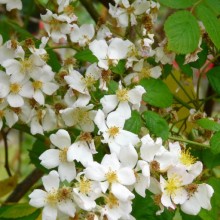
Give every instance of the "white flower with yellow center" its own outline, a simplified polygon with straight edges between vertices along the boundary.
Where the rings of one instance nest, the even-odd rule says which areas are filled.
[[[102,191],[104,193],[109,189],[116,198],[120,200],[125,202],[129,200],[134,198],[134,196],[126,186],[130,186],[135,183],[136,179],[133,171],[130,167],[126,167],[122,166],[117,157],[115,153],[108,155],[106,154],[102,160],[101,164],[94,162],[90,163],[86,169],[84,170],[85,174],[85,176],[89,179],[100,182]]]
[[[209,210],[211,209],[211,205],[210,200],[214,192],[213,188],[209,185],[204,183],[202,184],[196,185],[198,184],[191,184],[186,187],[187,190],[189,194],[189,198],[181,205],[181,210],[186,213],[190,215],[198,215],[202,207],[203,208]]]
[[[73,68],[69,68],[69,75],[65,76],[64,78],[68,85],[73,89],[83,94],[89,95],[89,90],[94,90],[95,87],[94,86],[97,81],[101,76],[101,71],[97,66],[96,64],[93,64],[89,66],[86,71],[85,76],[84,76],[77,71],[72,69]]]
[[[48,169],[52,169],[53,168],[58,167],[58,171],[61,181],[66,180],[69,182],[73,180],[76,176],[76,172],[75,163],[71,161],[72,162],[68,162],[67,158],[67,154],[68,150],[71,145],[71,140],[68,132],[62,129],[59,129],[56,134],[54,134],[50,135],[50,140],[52,144],[58,148],[59,149],[51,149],[47,150],[42,154],[41,154],[39,158],[41,161],[41,165],[42,165]]]
[[[24,105],[24,98],[32,98],[33,94],[33,89],[29,80],[17,81],[16,80],[11,78],[10,76],[6,75],[6,73],[2,71],[0,71],[0,98],[5,98],[11,107],[20,107]]]
[[[99,109],[95,117],[94,121],[96,125],[97,125],[99,129],[99,133],[102,133],[103,140],[101,141],[104,143],[108,143],[111,153],[115,152],[118,156],[122,146],[128,146],[129,144],[136,145],[139,141],[139,139],[137,135],[131,132],[124,130],[123,129],[125,123],[125,119],[122,115],[117,112],[113,112],[108,115],[106,119],[103,111]]]
[[[73,43],[78,43],[80,47],[81,46],[83,47],[87,45],[88,45],[94,36],[95,32],[94,26],[91,24],[83,24],[83,25],[79,27],[75,24],[73,24],[73,26],[72,30],[70,34],[70,38]]]
[[[67,126],[72,127],[70,126],[75,126],[85,132],[91,132],[93,131],[95,127],[93,122],[96,112],[95,110],[92,110],[93,106],[91,103],[90,105],[84,106],[75,106],[75,105],[69,108],[63,109],[65,110],[60,110],[61,116]]]
[[[71,217],[75,217],[75,212],[76,210],[75,205],[72,200],[72,189],[68,187],[65,187],[59,188],[60,182],[59,175],[56,170],[55,172],[54,170],[49,173],[49,175],[42,177],[42,179],[43,185],[46,191],[39,189],[35,189],[29,196],[30,200],[29,204],[37,208],[43,208],[42,216],[42,220],[56,220],[58,215],[60,211],[61,212]]]
[[[175,205],[178,204],[182,204],[186,201],[188,197],[188,191],[183,187],[193,182],[194,176],[188,173],[184,168],[180,167],[171,167],[167,172],[167,180],[165,180],[161,174],[160,178],[160,182],[162,194],[161,198],[161,202],[165,207],[175,209]]]
[[[32,84],[34,91],[33,97],[40,105],[44,105],[45,103],[45,99],[44,94],[51,96],[59,87],[54,81],[54,74],[49,66],[45,66],[42,70],[46,70],[41,72],[40,72],[37,74],[32,74],[32,78],[33,80]]]
[[[141,86],[136,86],[132,89],[123,88],[120,81],[118,90],[117,90],[115,95],[105,95],[100,101],[103,107],[103,110],[105,113],[106,114],[115,110],[120,114],[126,119],[130,118],[131,116],[131,108],[129,104],[131,104],[133,110],[134,109],[139,110],[141,101],[142,99],[142,95],[146,92],[144,88]]]
[[[150,7],[150,2],[146,0],[137,0],[130,4],[128,0],[122,0],[121,3],[120,5],[119,3],[119,7],[110,5],[109,13],[113,16],[112,17],[116,18],[119,26],[122,27],[128,27],[129,23],[131,23],[131,25],[135,25],[137,24],[136,17],[142,14],[146,13],[147,9],[151,8]]]
[[[129,40],[125,40],[125,41],[119,38],[114,38],[110,41],[109,46],[105,40],[94,40],[94,41],[90,43],[89,48],[92,52],[98,59],[98,66],[106,70],[110,69],[109,68],[109,66],[115,65],[117,64],[119,60],[127,58],[127,55],[131,46],[134,45]]]

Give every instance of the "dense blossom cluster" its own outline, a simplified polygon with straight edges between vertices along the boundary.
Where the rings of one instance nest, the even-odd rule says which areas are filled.
[[[174,210],[178,207],[185,213],[194,215],[198,214],[201,208],[211,209],[210,200],[213,193],[212,187],[200,181],[200,177],[203,167],[202,163],[192,156],[187,148],[178,142],[163,142],[161,138],[154,139],[148,134],[143,132],[136,134],[125,129],[125,123],[131,116],[133,109],[141,113],[147,109],[142,100],[142,95],[148,92],[142,86],[138,84],[141,79],[151,77],[156,79],[160,77],[162,70],[162,65],[173,62],[175,54],[166,50],[166,41],[155,47],[152,26],[156,21],[159,4],[152,1],[142,0],[136,0],[131,2],[127,0],[115,0],[115,5],[109,5],[109,14],[116,19],[117,25],[123,29],[129,26],[140,25],[140,37],[134,40],[121,38],[111,31],[109,27],[103,24],[96,27],[91,24],[79,25],[69,0],[57,0],[58,7],[56,13],[49,10],[41,16],[47,36],[42,38],[40,46],[36,47],[33,41],[29,40],[21,42],[10,40],[5,42],[0,38],[0,115],[0,129],[4,123],[11,128],[17,122],[29,125],[32,135],[38,134],[45,135],[50,131],[54,132],[49,136],[51,147],[39,156],[40,163],[49,170],[54,169],[42,178],[44,189],[35,189],[29,196],[31,205],[38,208],[43,208],[43,220],[67,219],[76,216],[80,219],[104,219],[113,220],[122,219],[126,220],[135,218],[131,215],[132,209],[132,201],[137,193],[144,198],[148,189],[158,209],[157,215],[162,213],[165,208]],[[89,49],[95,58],[97,62],[87,62],[80,66],[73,57],[74,51],[69,56],[66,49],[65,56],[61,55],[63,64],[59,72],[55,73],[48,63],[47,45],[58,43],[65,46],[70,41],[78,50]],[[113,75],[113,70],[121,61],[125,62],[125,67],[128,73],[124,78]],[[11,1],[0,1],[0,3],[7,4],[7,9],[12,10]],[[17,0],[13,6],[21,10],[21,2]],[[155,60],[154,64],[150,64],[145,60],[150,57]],[[110,82],[114,80],[116,88],[112,90]],[[72,129],[78,131],[73,135]],[[61,54],[61,49],[56,51]]]

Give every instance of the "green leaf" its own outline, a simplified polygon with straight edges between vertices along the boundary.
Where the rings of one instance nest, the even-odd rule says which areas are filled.
[[[115,93],[119,86],[118,82],[111,80],[110,81],[108,84],[108,94],[115,94]]]
[[[211,86],[218,95],[220,95],[220,67],[218,66],[219,67],[215,67],[208,71],[207,74],[206,73],[208,79]]]
[[[199,42],[200,35],[200,31],[198,23],[195,17],[188,11],[179,11],[169,16],[165,23],[164,27],[166,35],[168,39],[168,49],[181,54],[187,54],[192,52],[195,51],[198,46]]]
[[[201,47],[202,49],[202,51],[197,54],[199,58],[194,62],[190,62],[189,64],[190,66],[198,69],[202,67],[205,63],[207,59],[208,53],[208,47],[206,43],[202,43]]]
[[[212,41],[219,50],[220,48],[220,39],[219,35],[220,31],[220,22],[215,15],[216,14],[213,14],[212,10],[207,7],[203,4],[199,4],[196,8],[196,10],[195,11],[198,18],[198,19],[202,21],[209,36]]]
[[[196,123],[203,128],[208,130],[215,131],[220,131],[220,124],[214,121],[207,118],[204,118],[197,120]]]
[[[129,120],[126,120],[125,124],[124,129],[133,133],[138,134],[140,132],[142,123],[141,116],[138,111],[134,110],[136,111],[132,111],[131,116],[131,118],[127,119]]]
[[[177,55],[176,57],[176,61],[178,64],[183,73],[187,75],[188,76],[192,77],[193,75],[193,71],[189,64],[184,64],[185,60],[185,56],[183,55]]]
[[[220,152],[220,131],[219,131],[213,135],[210,141],[211,152],[214,154],[219,154]]]
[[[208,7],[214,12],[216,16],[219,16],[220,14],[220,0],[203,0],[203,4],[204,4]]]
[[[41,140],[36,140],[33,145],[31,150],[29,151],[29,155],[31,162],[32,163],[38,168],[44,171],[44,172],[48,172],[48,170],[40,164],[41,161],[39,160],[39,156],[44,152],[47,150],[48,150],[48,148],[45,143]]]
[[[209,169],[211,169],[215,167],[220,165],[220,154],[213,154],[210,149],[205,149],[207,150],[203,150],[201,153],[201,156],[200,157],[204,165]]]
[[[146,92],[143,96],[143,100],[153,106],[164,108],[169,107],[171,104],[172,106],[173,98],[172,94],[167,86],[162,80],[158,79],[151,78],[149,79],[143,79],[140,81],[140,85],[141,85],[145,88]]]
[[[89,49],[85,49],[85,50],[78,52],[74,55],[75,58],[80,61],[84,61],[92,63],[97,62],[98,60]]]
[[[196,2],[198,1],[196,0],[159,0],[159,4],[160,3],[163,5],[173,8],[178,9],[182,9],[190,7]]]
[[[115,74],[120,74],[121,75],[125,72],[126,68],[125,69],[126,60],[120,60],[116,66],[111,67],[112,72],[117,73]]]
[[[51,69],[55,72],[58,72],[60,70],[61,66],[60,61],[58,59],[57,55],[54,51],[49,49],[48,51],[47,49],[47,52],[49,56],[48,64],[53,68]]]
[[[19,203],[21,204],[10,205],[4,206],[0,208],[0,219],[16,219],[28,216],[34,213],[37,209],[31,206],[27,203]]]
[[[167,140],[169,135],[169,128],[168,124],[164,118],[163,118],[158,114],[154,112],[150,111],[147,111],[143,113],[143,116],[146,123],[146,127],[148,128],[150,132],[158,137],[160,137],[164,140]]]

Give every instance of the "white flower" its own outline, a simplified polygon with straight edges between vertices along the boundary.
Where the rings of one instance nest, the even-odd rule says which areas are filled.
[[[43,209],[42,216],[42,220],[56,220],[59,211],[69,216],[74,217],[76,209],[75,210],[75,205],[72,201],[72,189],[68,187],[65,187],[59,188],[60,178],[59,180],[59,175],[56,170],[55,172],[54,170],[49,173],[49,175],[43,177],[42,180],[44,187],[46,191],[44,191],[40,189],[35,189],[29,196],[30,200],[29,204],[37,208],[45,207]]]
[[[83,25],[79,27],[75,24],[74,24],[72,28],[72,30],[70,34],[70,38],[72,42],[80,44],[78,45],[81,46],[85,46],[90,43],[91,39],[94,37],[95,31],[94,26],[91,24],[83,24]]]
[[[190,215],[197,215],[201,209],[202,208],[209,210],[211,209],[210,199],[212,196],[214,192],[213,188],[210,185],[206,184],[203,183],[203,184],[196,185],[198,184],[190,184],[187,188],[189,194],[189,198],[182,204],[181,205],[181,210],[186,213]]]
[[[33,89],[30,81],[29,80],[17,81],[13,78],[5,74],[5,72],[1,71],[0,72],[0,98],[5,98],[11,107],[20,107],[24,105],[24,97],[27,98],[32,98],[33,94]]]
[[[62,181],[66,180],[69,182],[73,180],[76,176],[75,162],[68,162],[67,158],[67,154],[68,150],[71,145],[71,140],[69,135],[67,131],[61,129],[59,130],[58,130],[56,134],[54,134],[50,135],[50,140],[54,146],[55,146],[59,149],[51,149],[47,150],[42,154],[40,155],[39,159],[41,160],[41,164],[48,169],[58,167],[58,172]]]
[[[149,7],[150,9],[150,2],[146,0],[137,0],[130,4],[128,0],[122,0],[121,2],[122,6],[119,7],[115,6],[115,7],[110,4],[110,7],[109,12],[113,17],[117,19],[118,25],[122,27],[127,27],[131,22],[131,25],[135,25],[137,24],[136,17],[137,16],[142,14],[146,12]]]
[[[94,121],[98,127],[99,129],[99,134],[101,131],[103,138],[102,142],[104,143],[108,143],[111,153],[115,152],[118,156],[121,149],[121,146],[126,146],[130,144],[135,145],[139,142],[139,139],[137,135],[123,129],[125,121],[124,117],[123,117],[119,114],[117,112],[113,112],[108,115],[106,119],[105,120],[105,115],[103,111],[99,109],[95,117]]]
[[[189,174],[184,168],[177,167],[173,167],[169,169],[168,168],[167,175],[168,179],[166,181],[161,174],[160,178],[160,182],[162,193],[161,199],[161,203],[166,207],[171,207],[169,208],[175,209],[175,204],[182,204],[186,201],[188,197],[188,193],[184,187],[192,182],[194,178],[193,175]]]
[[[90,163],[89,165],[84,171],[87,178],[92,180],[99,181],[101,185],[102,191],[105,193],[109,187],[113,195],[118,199],[124,202],[134,198],[134,195],[130,192],[126,186],[128,186],[134,184],[136,180],[133,170],[129,167],[125,167],[121,165],[115,153],[108,155],[106,154],[102,160],[101,164],[94,162]]]
[[[155,50],[155,60],[156,62],[160,62],[165,65],[166,64],[172,64],[175,59],[175,54],[172,52],[165,52],[164,47],[162,46],[158,47]]]
[[[111,38],[112,36],[112,34],[108,27],[104,25],[101,25],[98,30],[96,35],[96,39],[99,40],[104,39],[102,40],[106,39],[106,40]]]
[[[129,47],[131,47],[132,43],[128,40],[123,41],[122,39],[118,38],[113,38],[108,46],[107,42],[104,40],[94,40],[94,41],[90,43],[89,48],[98,59],[99,60],[98,65],[100,67],[106,70],[108,70],[109,66],[117,64],[120,59],[125,59],[129,50]],[[99,49],[102,48],[101,50]]]
[[[91,65],[90,65],[86,71],[85,76],[84,78],[78,71],[74,70],[71,68],[69,68],[69,75],[65,76],[64,78],[68,85],[73,89],[83,94],[89,95],[89,90],[94,89],[94,85],[101,76],[101,71],[97,66],[95,63]]]
[[[133,89],[129,90],[127,88],[123,88],[121,84],[121,82],[119,82],[119,87],[117,91],[116,90],[116,95],[105,95],[100,101],[103,107],[103,110],[105,113],[106,114],[116,109],[116,110],[119,114],[123,115],[124,118],[127,119],[131,117],[131,109],[129,105],[130,102],[132,105],[132,109],[134,109],[139,110],[141,99],[142,101],[142,95],[146,92],[144,88],[141,86],[135,86]],[[116,108],[117,106],[117,110]]]
[[[94,129],[94,125],[93,120],[95,116],[96,112],[95,110],[92,110],[93,106],[94,105],[90,104],[86,106],[73,106],[60,111],[62,117],[64,121],[67,126],[75,126],[85,132],[92,132]]]
[[[69,6],[70,2],[74,2],[77,0],[57,0],[57,3],[59,7],[58,8],[58,13],[59,13],[63,12],[65,8]]]
[[[12,9],[16,9],[21,10],[22,8],[22,4],[21,0],[0,0],[0,4],[6,4],[6,7],[7,11],[11,11]]]

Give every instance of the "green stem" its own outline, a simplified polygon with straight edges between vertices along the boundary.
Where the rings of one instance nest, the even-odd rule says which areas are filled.
[[[189,140],[181,138],[170,136],[169,139],[177,141],[183,142],[194,145],[199,146],[206,149],[210,148],[210,146],[205,144],[203,144]]]
[[[180,98],[173,94],[173,98],[179,103],[181,104],[188,109],[192,109],[192,107],[180,99]]]

